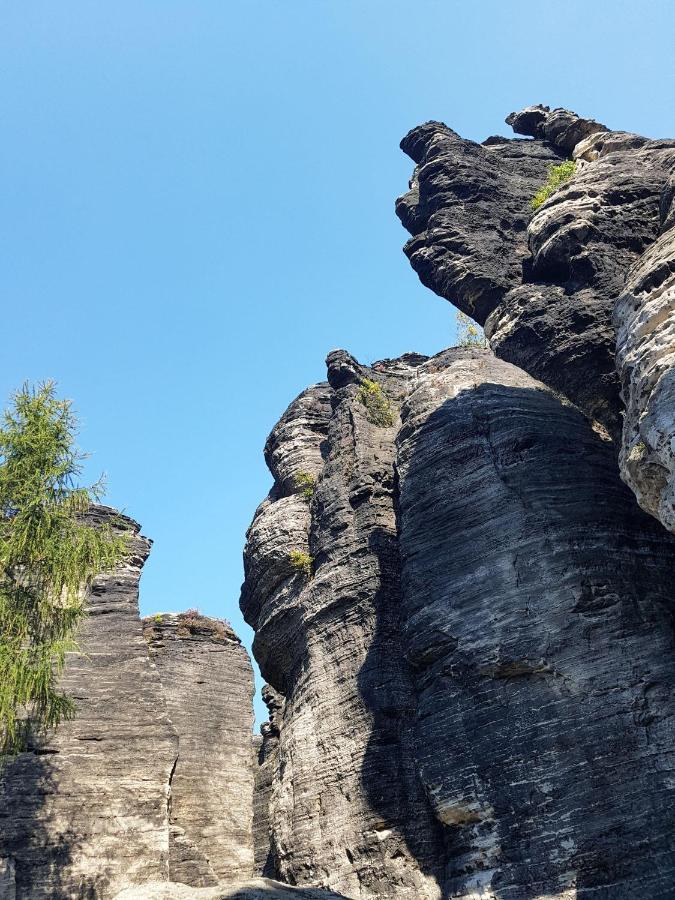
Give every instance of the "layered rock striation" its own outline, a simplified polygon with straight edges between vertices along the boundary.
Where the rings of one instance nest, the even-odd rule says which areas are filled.
[[[119,893],[140,898],[149,890],[177,896],[211,886],[223,896],[256,897],[252,830],[254,766],[251,756],[253,675],[249,656],[228,624],[196,613],[157,615],[141,622],[138,612],[139,577],[151,546],[135,522],[106,507],[94,507],[88,516],[94,524],[106,522],[129,535],[129,552],[118,569],[95,579],[86,599],[88,613],[78,640],[82,652],[70,656],[61,684],[76,703],[75,717],[0,768],[0,900],[65,900],[72,897],[108,900]],[[236,893],[246,883],[248,893]]]
[[[404,249],[422,282],[482,324],[496,354],[529,372],[566,396],[618,438],[622,430],[621,471],[643,507],[672,529],[675,523],[673,508],[674,429],[671,399],[675,257],[672,238],[675,141],[653,140],[625,132],[617,132],[565,110],[536,106],[508,116],[507,123],[527,139],[488,138],[482,145],[463,139],[442,123],[430,122],[411,130],[400,145],[417,165],[408,192],[397,201],[397,214],[412,236]],[[530,203],[552,164],[571,158],[577,161],[574,175],[534,212]]]
[[[110,897],[128,885],[168,878],[170,780],[178,749],[177,735],[170,720],[157,671],[149,659],[138,613],[138,582],[151,543],[141,535],[138,524],[108,508],[98,506],[90,515],[94,522],[107,522],[129,534],[129,555],[114,572],[96,578],[87,598],[88,614],[78,640],[82,652],[71,657],[63,677],[63,688],[76,702],[76,718],[61,725],[30,752],[23,753],[6,764],[0,774],[0,853],[14,869],[16,900],[36,900],[72,897]]]
[[[225,881],[252,877],[254,873],[252,823],[254,774],[250,759],[253,722],[253,673],[250,660],[238,637],[227,623],[189,611],[185,613],[157,615],[143,619],[144,634],[162,685],[169,715],[178,735],[179,751],[171,783],[169,853],[169,880],[196,886],[215,885]]]
[[[667,773],[673,761],[672,571],[675,541],[638,506],[618,477],[614,448],[574,406],[488,351],[455,349],[429,359],[414,354],[364,367],[342,350],[328,355],[328,383],[313,387],[292,404],[271,436],[266,454],[279,478],[249,530],[242,609],[257,632],[255,646],[264,675],[286,697],[276,728],[269,822],[276,873],[290,883],[331,887],[349,897],[426,897],[499,898],[635,896],[646,886],[654,897],[667,897],[673,874],[674,797]],[[292,451],[292,465],[317,474],[312,497],[301,497],[283,464],[285,440]],[[295,572],[289,554],[298,548],[309,555],[311,569]]]
[[[366,407],[357,399],[361,368],[345,354],[334,354],[329,370],[330,383],[313,386],[294,402],[270,436],[265,453],[276,483],[258,511],[247,538],[242,611],[256,630],[254,650],[264,676],[284,697],[269,810],[272,856],[277,876],[291,884],[326,886],[352,897],[439,896],[434,874],[441,835],[429,811],[412,764],[410,733],[413,698],[404,663],[399,616],[399,575],[393,495],[393,459],[396,428],[375,426],[368,421]],[[303,472],[317,478],[312,497],[296,487]],[[306,566],[294,565],[294,554],[305,553]]]

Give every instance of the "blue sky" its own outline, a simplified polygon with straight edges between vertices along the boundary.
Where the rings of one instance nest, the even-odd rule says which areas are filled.
[[[57,379],[61,394],[73,398],[82,422],[81,445],[92,453],[88,471],[108,474],[108,500],[139,520],[156,543],[141,584],[143,613],[194,608],[230,619],[248,646],[252,635],[237,611],[245,527],[271,484],[261,453],[267,431],[300,389],[323,378],[325,353],[341,345],[365,362],[411,350],[434,353],[454,340],[453,308],[421,287],[400,250],[406,236],[393,211],[394,198],[405,189],[412,165],[397,147],[405,131],[428,118],[440,119],[473,140],[509,131],[502,121],[511,110],[536,102],[569,107],[613,126],[657,137],[674,135],[673,4],[651,0],[641,8],[633,2],[475,2],[371,0],[136,0],[9,3],[0,1],[1,292],[5,314],[0,393],[3,400],[25,380]]]

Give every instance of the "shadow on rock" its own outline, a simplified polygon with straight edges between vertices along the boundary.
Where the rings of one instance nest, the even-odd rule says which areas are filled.
[[[94,900],[101,895],[95,879],[83,876],[78,883],[74,883],[72,873],[64,878],[64,873],[70,873],[81,842],[66,822],[53,821],[45,813],[46,800],[57,788],[50,762],[52,753],[24,752],[5,762],[0,770],[0,859],[8,859],[14,866],[16,900]]]

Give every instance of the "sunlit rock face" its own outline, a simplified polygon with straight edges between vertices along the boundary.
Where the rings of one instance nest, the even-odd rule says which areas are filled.
[[[672,764],[673,539],[642,511],[618,476],[613,446],[577,409],[516,368],[479,349],[454,349],[428,359],[414,354],[364,367],[342,350],[328,357],[328,382],[301,395],[281,420],[293,447],[313,447],[293,464],[316,473],[316,489],[309,500],[276,484],[249,529],[242,608],[254,628],[263,674],[286,698],[276,719],[275,758],[269,807],[270,852],[277,876],[290,883],[330,887],[351,898],[403,897],[519,898],[636,897],[643,885],[664,898],[673,879],[673,792],[666,772]],[[363,388],[376,382],[389,416],[379,420]],[[288,554],[299,546],[312,560],[311,573],[293,571]],[[306,428],[308,406],[314,410],[314,443],[294,433]],[[271,439],[279,460],[284,451],[276,429]]]
[[[675,531],[675,226],[675,151],[670,151],[670,180],[663,193],[661,208],[661,235],[630,270],[615,308],[614,319],[617,331],[617,360],[626,408],[620,458],[622,475],[635,492],[641,506],[657,518],[671,531]]]
[[[509,115],[507,123],[530,140],[490,138],[482,144],[464,140],[441,123],[429,122],[410,131],[400,146],[417,163],[409,192],[397,200],[397,213],[412,236],[404,249],[423,283],[484,325],[493,350],[568,397],[621,442],[620,469],[644,508],[673,530],[673,480],[675,433],[672,410],[673,278],[675,267],[672,202],[675,142],[608,130],[605,126],[565,110],[537,106]],[[530,201],[546,179],[549,166],[567,158],[576,159],[576,173],[534,212]]]
[[[129,534],[128,556],[115,571],[96,578],[86,599],[88,613],[78,638],[81,652],[68,657],[62,687],[76,702],[76,716],[39,741],[33,749],[8,762],[0,772],[0,900],[64,900],[69,897],[108,900],[124,890],[140,898],[147,884],[177,882],[197,888],[252,879],[254,871],[252,826],[254,766],[252,757],[253,675],[249,656],[228,624],[199,615],[196,611],[138,618],[138,592],[141,570],[150,549],[150,541],[141,535],[138,524],[106,507],[94,507],[88,517],[93,524],[108,524]]]
[[[123,891],[116,896],[114,900],[346,900],[342,896],[329,891],[308,889],[297,889],[269,879],[253,879],[248,881],[229,882],[215,887],[189,887],[182,884],[154,883]]]
[[[248,535],[245,557],[246,578],[241,603],[244,615],[256,630],[254,649],[264,677],[285,696],[283,711],[274,724],[279,731],[269,805],[270,853],[277,877],[292,884],[330,887],[348,897],[440,897],[438,884],[433,874],[441,859],[442,835],[430,812],[412,762],[411,730],[414,701],[401,643],[399,577],[393,492],[394,427],[372,426],[356,396],[363,370],[348,354],[331,354],[328,383],[312,387],[293,403],[269,438],[266,455],[276,480],[271,494],[258,510]],[[294,473],[309,472],[318,478],[312,498],[306,498],[295,487]],[[313,557],[309,574],[293,568],[289,554],[297,549]],[[283,465],[287,447],[293,468]]]
[[[179,752],[171,783],[169,862],[169,880],[197,886],[214,885],[224,881],[252,877],[254,872],[253,849],[253,767],[251,748],[253,721],[253,673],[250,660],[238,637],[227,623],[189,611],[187,613],[157,615],[143,619],[143,628],[152,661],[158,670],[171,720],[178,734]]]
[[[32,752],[22,753],[0,772],[0,858],[9,859],[14,869],[16,900],[37,900],[66,897],[109,898],[126,886],[168,877],[170,780],[178,749],[177,735],[170,720],[158,674],[149,659],[138,613],[138,584],[151,543],[140,535],[138,523],[100,506],[91,513],[93,522],[110,522],[130,534],[130,556],[112,573],[96,578],[87,600],[89,612],[78,639],[82,652],[69,658],[62,685],[76,702],[76,717],[53,732]]]

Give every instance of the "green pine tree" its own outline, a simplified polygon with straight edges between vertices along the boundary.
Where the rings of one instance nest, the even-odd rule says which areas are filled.
[[[85,614],[84,593],[96,574],[112,569],[124,556],[128,540],[108,527],[93,527],[82,520],[92,501],[101,498],[102,483],[86,488],[76,486],[84,456],[75,445],[77,422],[68,400],[57,399],[53,382],[34,387],[25,386],[16,393],[0,428],[0,754],[13,754],[25,749],[31,733],[39,733],[74,715],[73,701],[58,689],[58,677],[63,669],[67,653],[77,651],[76,633]]]

